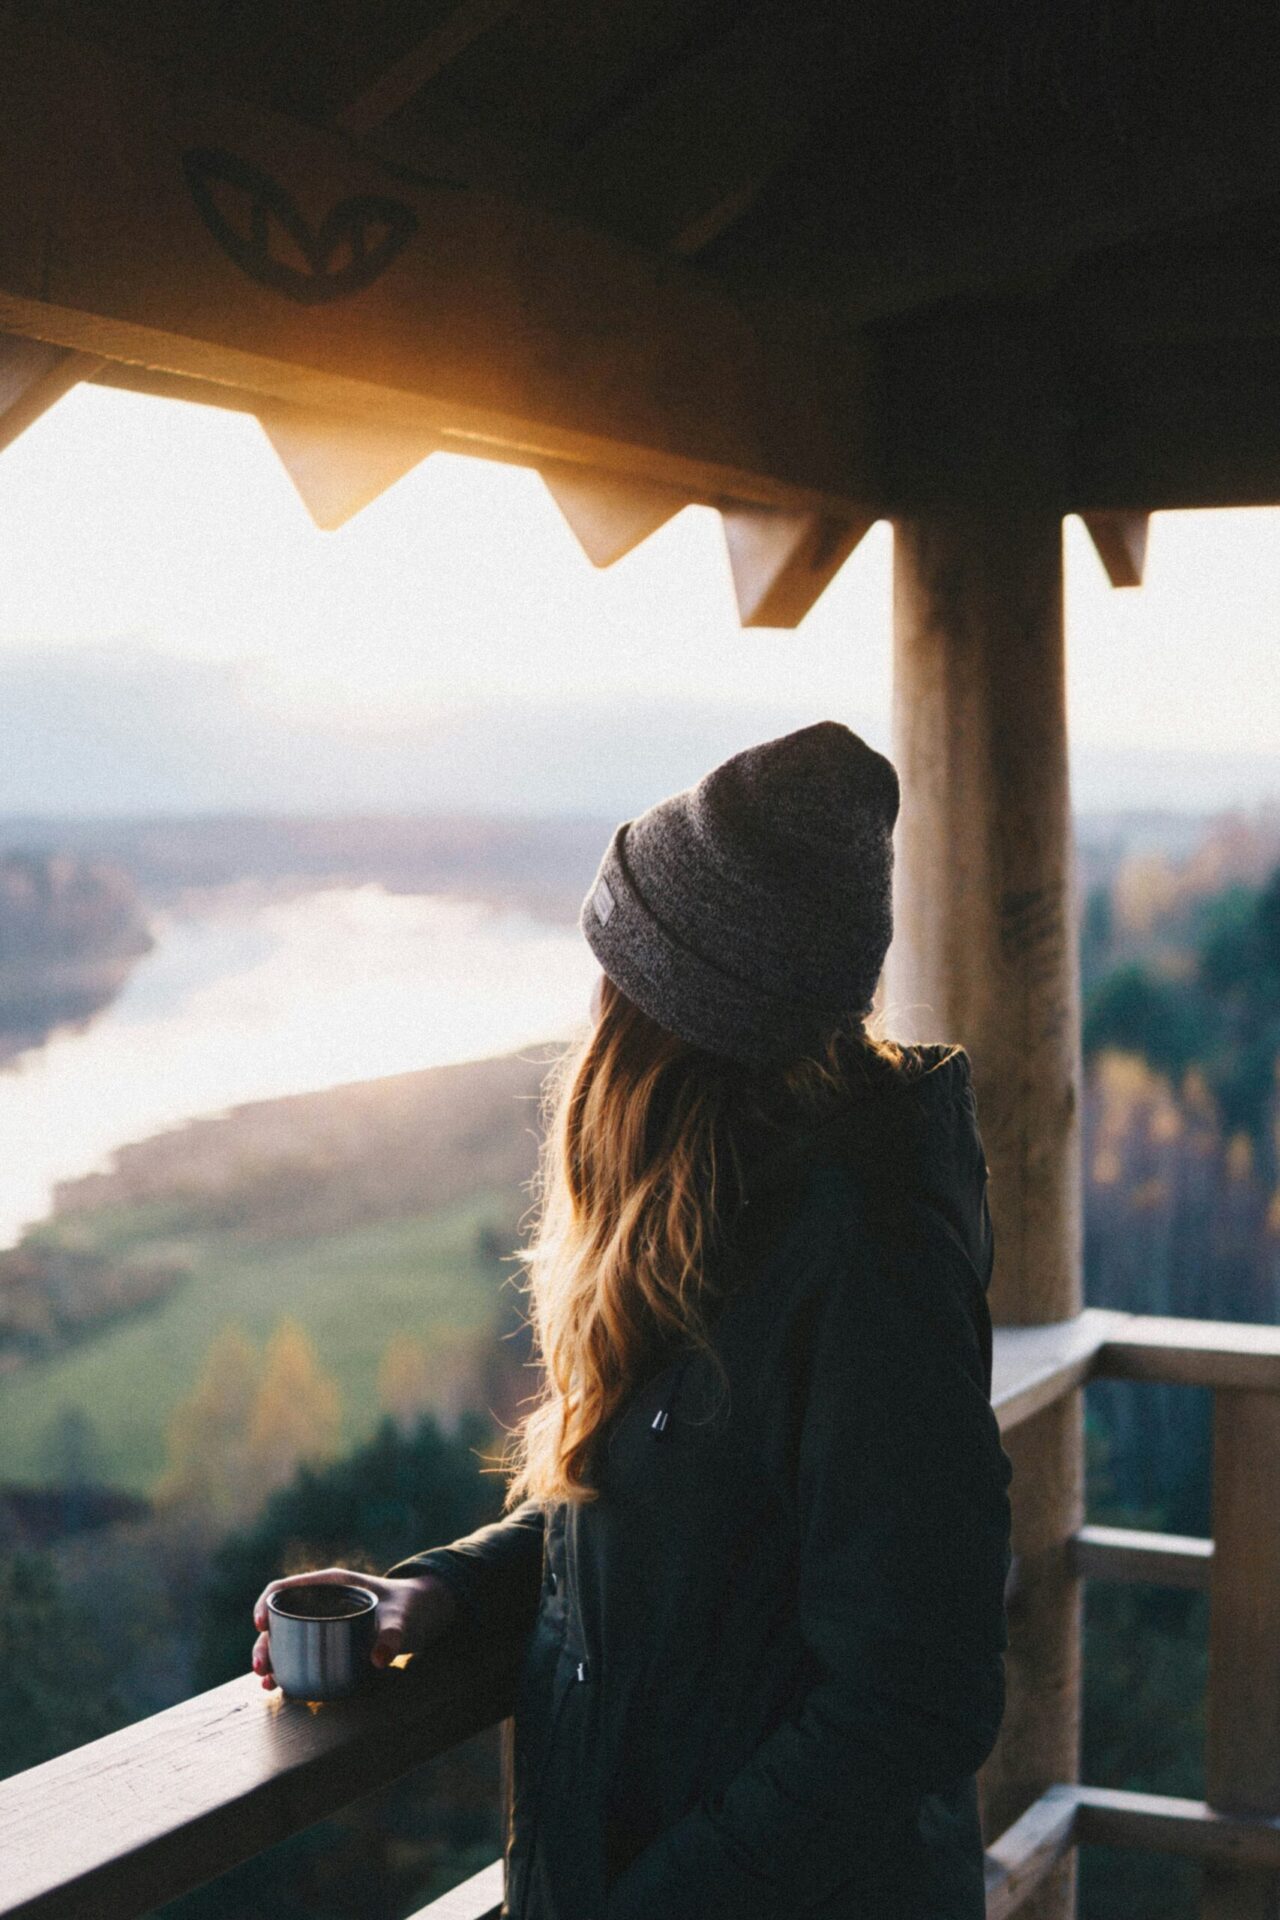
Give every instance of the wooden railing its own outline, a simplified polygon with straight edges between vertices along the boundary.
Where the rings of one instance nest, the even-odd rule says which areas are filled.
[[[1280,1888],[1280,1327],[1174,1319],[1089,1310],[1061,1328],[1007,1329],[997,1336],[997,1402],[1006,1429],[1084,1379],[1103,1377],[1201,1386],[1214,1391],[1212,1540],[1086,1525],[1065,1545],[1075,1572],[1082,1577],[1205,1589],[1210,1597],[1204,1801],[1054,1782],[987,1851],[987,1920],[1013,1915],[1069,1847],[1088,1842],[1190,1856],[1203,1861],[1203,1920],[1274,1920]]]
[[[993,1400],[1005,1433],[1093,1377],[1180,1382],[1214,1390],[1213,1541],[1090,1526],[1062,1545],[1079,1576],[1207,1588],[1211,1597],[1205,1802],[1053,1782],[987,1850],[988,1920],[1012,1916],[1069,1848],[1084,1841],[1188,1855],[1205,1862],[1205,1920],[1262,1920],[1273,1913],[1280,1861],[1280,1328],[1088,1311],[1068,1323],[997,1331]],[[19,1920],[132,1920],[407,1773],[511,1713],[520,1648],[477,1647],[457,1626],[423,1659],[388,1671],[362,1699],[312,1709],[265,1692],[252,1674],[0,1784],[0,1917]],[[416,1920],[495,1920],[502,1899],[502,1862],[497,1861],[423,1910]]]

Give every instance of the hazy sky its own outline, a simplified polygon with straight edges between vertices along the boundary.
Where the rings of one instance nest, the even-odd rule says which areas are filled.
[[[439,454],[336,534],[315,531],[255,421],[239,415],[85,387],[73,392],[0,458],[0,698],[10,716],[0,770],[0,811],[219,805],[415,805],[575,806],[612,813],[657,797],[738,745],[817,717],[839,717],[889,748],[891,533],[877,525],[797,633],[740,630],[717,515],[691,508],[608,573],[590,568],[534,473]],[[1078,521],[1067,524],[1069,680],[1076,804],[1226,804],[1280,791],[1280,510],[1156,516],[1144,589],[1112,592]]]

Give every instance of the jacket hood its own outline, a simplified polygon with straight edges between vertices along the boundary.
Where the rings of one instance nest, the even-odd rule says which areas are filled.
[[[823,1115],[792,1130],[786,1141],[775,1140],[757,1155],[748,1173],[748,1196],[752,1205],[818,1166],[842,1165],[855,1175],[871,1209],[889,1220],[906,1208],[932,1211],[960,1241],[984,1290],[989,1286],[994,1254],[987,1194],[989,1170],[979,1128],[970,1057],[965,1049],[940,1043],[923,1043],[903,1048],[904,1063],[898,1068],[876,1058],[855,1066],[848,1077],[848,1090]]]

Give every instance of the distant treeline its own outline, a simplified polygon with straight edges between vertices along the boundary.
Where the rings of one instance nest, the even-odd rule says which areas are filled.
[[[104,857],[71,853],[61,846],[53,850],[15,849],[0,854],[0,1065],[25,1049],[42,1044],[56,1027],[86,1021],[116,997],[136,962],[154,945],[138,892],[127,870]]]
[[[589,817],[511,817],[472,815],[269,816],[227,815],[129,819],[0,818],[0,846],[43,854],[60,849],[83,860],[110,860],[126,870],[149,901],[166,902],[190,888],[216,888],[251,882],[285,890],[378,882],[394,893],[445,893],[520,909],[554,921],[573,921],[614,823]]]

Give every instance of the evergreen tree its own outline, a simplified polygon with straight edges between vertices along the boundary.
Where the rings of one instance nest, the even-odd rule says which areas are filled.
[[[228,1537],[216,1553],[203,1601],[198,1685],[209,1688],[247,1670],[254,1633],[251,1604],[268,1581],[285,1574],[333,1564],[376,1573],[418,1550],[448,1541],[500,1515],[505,1482],[492,1468],[500,1440],[488,1418],[472,1412],[462,1418],[456,1435],[447,1437],[432,1416],[425,1417],[407,1437],[386,1417],[371,1440],[341,1461],[302,1467],[288,1486],[275,1492],[251,1526]]]
[[[111,1732],[124,1723],[127,1717],[110,1684],[107,1663],[88,1617],[67,1601],[51,1554],[20,1549],[0,1555],[0,1777],[20,1772]]]

